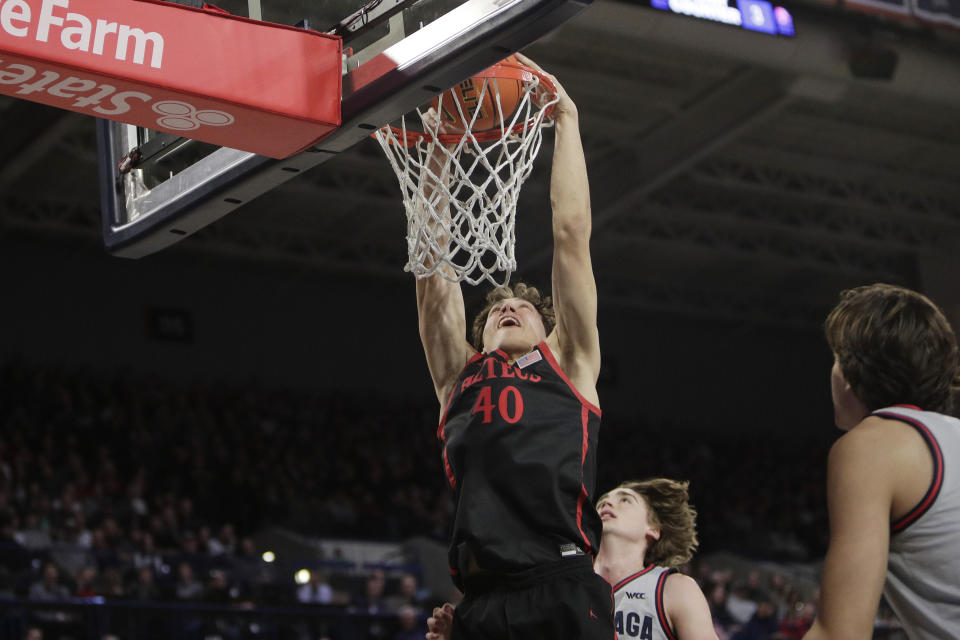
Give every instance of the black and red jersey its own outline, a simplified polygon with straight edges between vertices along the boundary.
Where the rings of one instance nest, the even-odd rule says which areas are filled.
[[[603,527],[594,505],[597,442],[601,412],[574,388],[561,369],[545,341],[540,343],[529,353],[511,364],[503,351],[475,355],[461,372],[438,429],[446,474],[455,494],[455,516],[450,553],[451,567],[456,581],[462,548],[465,544],[481,569],[501,573],[520,571],[574,555],[595,554]]]

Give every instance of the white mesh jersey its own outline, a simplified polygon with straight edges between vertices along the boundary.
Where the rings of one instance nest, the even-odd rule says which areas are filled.
[[[887,576],[884,594],[911,640],[939,640],[960,637],[960,420],[951,417],[906,406],[896,406],[877,411],[874,415],[903,422],[915,428],[927,443],[934,461],[934,472],[930,487],[921,501],[908,513],[892,523]]]
[[[676,635],[670,627],[666,614],[663,601],[664,584],[668,575],[675,573],[676,569],[650,565],[639,572],[630,576],[613,586],[615,607],[615,626],[618,640],[638,639],[643,640],[676,640]]]

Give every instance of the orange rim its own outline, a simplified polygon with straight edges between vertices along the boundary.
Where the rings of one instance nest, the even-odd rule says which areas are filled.
[[[556,87],[545,74],[518,62],[512,62],[504,60],[473,76],[475,78],[511,79],[525,81],[533,75],[538,77],[542,87],[546,88],[551,94],[556,95]],[[409,147],[431,136],[423,131],[407,130],[404,136],[404,131],[398,127],[392,125],[388,125],[395,135],[396,143]],[[478,142],[490,142],[502,138],[506,132],[503,127],[469,132]],[[447,145],[457,144],[469,133],[465,131],[461,133],[436,135],[436,140],[442,144]],[[508,129],[510,134],[517,133],[534,126],[534,118],[518,122]],[[547,106],[544,112],[544,117],[551,117],[555,104]]]

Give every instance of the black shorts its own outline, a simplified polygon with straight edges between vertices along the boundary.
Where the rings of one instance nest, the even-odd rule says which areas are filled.
[[[578,556],[528,570],[517,574],[470,576],[465,579],[466,596],[455,608],[450,640],[614,640],[612,585],[595,573],[590,557]]]

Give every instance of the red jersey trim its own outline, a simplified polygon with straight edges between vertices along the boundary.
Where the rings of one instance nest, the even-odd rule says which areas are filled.
[[[446,446],[445,431],[446,422],[451,402],[458,386],[454,385],[448,396],[443,410],[443,414],[437,428],[437,438],[441,442],[444,470],[451,488],[456,489],[456,482],[454,473],[448,459]],[[483,357],[483,353],[475,353],[466,363],[457,378],[457,381],[465,370],[479,359]]]
[[[571,382],[559,365],[552,352],[545,341],[541,341],[536,347],[540,350],[551,367],[558,375],[582,404],[599,417],[602,415],[600,408],[589,401],[581,394]]]
[[[584,405],[581,409],[581,431],[582,435],[581,444],[581,466],[580,470],[581,480],[581,485],[577,499],[576,516],[577,527],[586,548],[592,550],[592,545],[588,537],[582,527],[583,507],[589,496],[583,480],[583,473],[584,465],[589,445],[589,437],[588,422],[589,420],[588,407]]]
[[[895,534],[904,530],[916,521],[929,510],[938,496],[942,487],[944,474],[944,465],[942,451],[935,437],[926,425],[913,418],[894,413],[876,412],[872,415],[903,422],[915,428],[924,439],[933,457],[934,467],[933,479],[926,493],[919,503],[906,514],[891,524],[891,532]]]
[[[669,575],[676,573],[676,569],[670,569],[662,573],[658,580],[655,594],[656,608],[659,621],[665,633],[669,640],[677,640],[677,636],[670,626],[668,620],[663,602],[663,592],[666,580]]]
[[[454,385],[449,394],[443,407],[443,414],[439,423],[437,431],[437,438],[443,443],[445,443],[445,426],[450,406],[451,401],[458,388]],[[485,356],[478,352],[469,358],[467,362],[458,374],[456,380],[459,380],[465,370],[478,360]]]
[[[445,474],[452,489],[456,490],[456,479],[448,458],[445,434],[446,417],[449,410],[450,403],[456,390],[455,385],[448,397],[444,414],[438,427],[437,436],[441,443],[443,464]]]
[[[651,564],[646,567],[640,571],[622,580],[612,587],[612,589],[614,592],[618,590],[630,582],[648,573],[653,569],[654,569],[655,565]]]
[[[456,479],[448,458],[446,446],[443,449],[443,456],[444,470],[447,477],[449,483],[452,489],[456,490]]]

